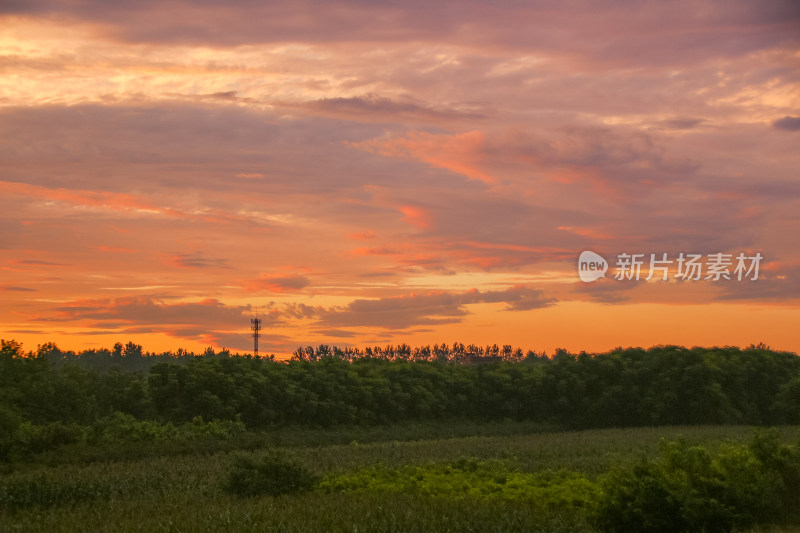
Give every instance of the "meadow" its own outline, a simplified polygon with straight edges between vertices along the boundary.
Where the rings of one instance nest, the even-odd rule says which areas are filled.
[[[536,531],[598,531],[597,504],[609,472],[635,466],[658,457],[667,442],[683,441],[687,449],[701,447],[712,456],[724,449],[741,450],[752,442],[754,428],[743,426],[690,426],[550,432],[527,423],[509,422],[489,424],[451,423],[394,426],[380,428],[296,429],[288,428],[244,439],[207,441],[206,448],[185,451],[151,448],[138,459],[103,459],[100,453],[89,459],[64,448],[61,458],[48,456],[49,465],[38,462],[9,465],[0,479],[0,530],[5,531]],[[225,486],[237,459],[257,460],[269,451],[304,467],[316,480],[309,490],[285,494],[236,495]],[[798,428],[781,427],[770,434],[787,450],[797,450]],[[798,524],[790,522],[746,526],[743,531],[789,531]]]

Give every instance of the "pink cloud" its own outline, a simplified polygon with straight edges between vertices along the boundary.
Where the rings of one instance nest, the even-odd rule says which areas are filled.
[[[384,139],[378,139],[357,143],[352,143],[353,146],[389,157],[418,159],[435,167],[442,168],[473,179],[488,183],[495,181],[494,177],[482,169],[483,157],[486,142],[484,133],[476,130],[459,134],[431,134],[423,132],[410,132],[401,137],[392,137]]]
[[[421,229],[431,229],[431,216],[430,212],[418,206],[406,205],[398,206],[398,210],[404,215],[404,221],[412,225]]]

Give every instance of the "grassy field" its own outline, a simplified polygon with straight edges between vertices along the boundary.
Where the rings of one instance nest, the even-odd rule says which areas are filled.
[[[745,426],[706,426],[617,429],[574,432],[548,432],[531,424],[511,423],[486,425],[452,424],[345,430],[285,430],[231,444],[159,455],[157,449],[147,450],[134,460],[109,452],[110,460],[98,460],[102,455],[64,452],[64,457],[45,457],[50,464],[17,464],[0,475],[0,531],[405,531],[593,531],[586,515],[597,480],[615,465],[632,464],[657,455],[662,437],[672,441],[682,435],[690,444],[701,443],[711,452],[725,443],[748,441],[753,429]],[[263,455],[263,447],[278,450],[306,467],[323,482],[311,491],[292,495],[243,497],[230,495],[222,488],[234,457]],[[782,442],[797,442],[797,428],[786,427],[778,429]]]

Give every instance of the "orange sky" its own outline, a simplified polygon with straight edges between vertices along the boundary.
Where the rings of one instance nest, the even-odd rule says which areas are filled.
[[[97,348],[131,340],[152,351],[222,347],[249,350],[249,317],[257,312],[265,321],[261,350],[286,355],[298,346],[439,343],[512,344],[531,350],[603,351],[619,346],[765,344],[800,352],[800,174],[800,8],[791,1],[647,3],[576,1],[561,6],[494,2],[379,3],[360,0],[321,2],[154,2],[13,0],[0,8],[0,335],[21,341],[27,350],[50,340],[65,349]],[[679,281],[673,261],[667,280],[616,280],[616,263],[621,253],[677,257],[723,253],[748,256],[763,255],[757,279]],[[609,262],[607,277],[587,284],[578,278],[578,255],[587,249]]]

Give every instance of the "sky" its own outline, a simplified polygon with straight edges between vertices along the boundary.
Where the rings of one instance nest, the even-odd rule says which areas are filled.
[[[602,352],[621,346],[743,346],[762,342],[776,349],[800,352],[800,4],[789,0],[565,1],[385,1],[346,0],[271,2],[256,0],[4,0],[0,5],[0,337],[20,341],[27,350],[51,341],[63,349],[86,350],[132,341],[151,351],[220,349],[250,351],[250,317],[263,318],[260,351],[285,356],[301,345],[504,344],[551,353],[557,348]],[[579,256],[590,250],[606,262],[604,278],[582,281]],[[700,279],[680,275],[689,254],[699,256]],[[625,268],[626,255],[642,262],[640,277]]]

